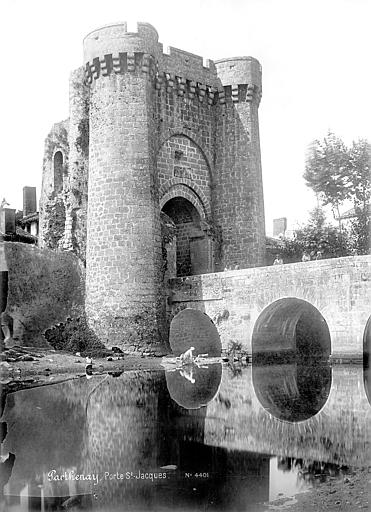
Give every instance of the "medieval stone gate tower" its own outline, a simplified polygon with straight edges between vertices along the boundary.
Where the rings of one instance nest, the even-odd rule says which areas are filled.
[[[148,342],[154,348],[166,335],[164,312],[166,278],[218,271],[228,267],[244,268],[264,264],[265,250],[264,214],[259,135],[258,110],[261,94],[261,65],[251,57],[230,58],[204,64],[201,57],[173,48],[164,54],[156,29],[147,23],[138,23],[137,33],[128,33],[126,23],[102,27],[90,33],[84,40],[84,66],[70,74],[70,118],[54,126],[46,141],[41,202],[41,245],[74,251],[86,265],[86,311],[91,326],[106,343],[131,347]]]

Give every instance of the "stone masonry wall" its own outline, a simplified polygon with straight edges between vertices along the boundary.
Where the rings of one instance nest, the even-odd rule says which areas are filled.
[[[217,144],[215,180],[215,221],[222,229],[222,256],[221,269],[238,265],[241,269],[265,264],[265,241],[264,210],[261,165],[258,114],[261,92],[261,68],[259,62],[249,57],[216,61],[217,70],[224,87],[224,91],[218,106],[216,136]]]
[[[172,136],[162,145],[157,158],[157,167],[160,189],[160,199],[167,193],[177,184],[182,184],[193,189],[200,199],[203,207],[205,216],[210,215],[211,195],[211,185],[210,172],[206,161],[199,148],[188,138],[184,136]]]
[[[81,317],[84,312],[84,277],[77,259],[74,254],[53,251],[46,249],[41,250],[28,244],[5,242],[4,246],[6,260],[8,268],[8,297],[6,313],[12,317],[14,324],[14,338],[19,344],[29,346],[47,344],[42,335],[47,329],[59,323],[65,322],[67,318]]]
[[[227,348],[231,341],[241,343],[244,349],[251,353],[251,340],[254,327],[262,311],[277,300],[291,297],[305,300],[315,307],[323,317],[330,331],[332,355],[362,357],[363,349],[363,340],[366,324],[371,314],[370,306],[371,302],[371,256],[357,256],[323,260],[226,272],[170,280],[172,294],[171,299],[170,319],[183,309],[190,308],[205,312],[215,323],[221,337],[223,348]]]
[[[125,78],[113,75],[96,82],[91,92],[90,119],[89,196],[88,215],[87,272],[86,309],[93,328],[105,343],[135,348],[135,343],[154,343],[159,341],[159,307],[161,260],[160,216],[154,183],[153,161],[150,134],[149,120],[151,116],[151,92],[145,75],[128,74]]]

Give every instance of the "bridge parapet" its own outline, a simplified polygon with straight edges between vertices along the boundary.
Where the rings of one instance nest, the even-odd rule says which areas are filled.
[[[251,341],[254,327],[262,311],[278,299],[293,298],[304,300],[316,308],[323,317],[329,328],[331,339],[331,353],[333,357],[362,357],[364,332],[371,313],[371,256],[367,255],[289,264],[238,270],[173,279],[170,282],[171,295],[170,320],[182,309],[189,308],[200,310],[207,314],[215,324],[221,337],[223,348],[227,348],[231,341],[241,343],[244,349],[251,353]]]

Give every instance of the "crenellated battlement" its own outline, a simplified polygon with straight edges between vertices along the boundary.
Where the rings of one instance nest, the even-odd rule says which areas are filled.
[[[106,26],[89,33],[84,40],[84,54],[87,59],[85,66],[85,78],[86,84],[91,85],[96,80],[113,74],[120,75],[127,73],[134,73],[147,75],[148,79],[152,82],[157,90],[165,89],[168,94],[174,93],[178,96],[207,102],[210,106],[217,103],[226,104],[230,101],[234,103],[255,101],[259,104],[261,96],[261,67],[259,62],[251,57],[238,57],[219,60],[215,62],[211,60],[204,61],[203,57],[173,47],[169,48],[167,53],[163,53],[163,45],[158,42],[158,34],[155,28],[147,23],[137,23],[137,32],[127,32],[127,22]]]
[[[218,94],[219,103],[222,105],[230,102],[235,103],[253,102],[254,100],[259,105],[261,100],[262,94],[262,90],[257,85],[251,84],[237,84],[230,86],[223,86]]]
[[[95,80],[101,77],[105,77],[111,74],[123,74],[129,72],[134,72],[147,74],[150,78],[154,78],[158,71],[158,67],[153,56],[147,53],[139,52],[120,52],[116,54],[107,54],[101,57],[96,57],[91,61],[86,63],[85,68],[85,77],[86,83],[90,85]]]
[[[192,99],[198,98],[200,102],[206,101],[210,106],[216,102],[218,95],[218,89],[211,85],[193,81],[183,77],[177,76],[167,72],[163,72],[156,75],[155,84],[157,90],[165,89],[168,94],[174,93],[178,96],[185,97]]]
[[[174,93],[178,96],[193,99],[197,98],[201,102],[206,101],[210,106],[218,102],[223,105],[230,100],[234,103],[239,102],[249,102],[256,98],[260,103],[261,93],[261,88],[251,83],[246,83],[223,86],[217,76],[214,63],[209,61],[210,68],[204,68],[207,73],[211,67],[215,69],[215,74],[205,73],[205,77],[198,73],[198,77],[209,79],[209,81],[198,81],[187,77],[194,75],[189,69],[189,74],[179,75],[182,71],[180,66],[170,66],[168,60],[165,72],[160,70],[159,65],[151,54],[140,52],[121,52],[117,54],[107,54],[100,58],[94,58],[92,62],[85,63],[85,84],[91,85],[93,81],[101,77],[106,77],[112,74],[121,75],[128,73],[146,74],[157,90],[165,89],[167,93]],[[191,54],[178,50],[168,57],[177,57],[181,54],[182,59],[188,59]],[[201,57],[193,56],[203,67],[203,61]],[[178,69],[179,74],[173,72]]]
[[[208,83],[204,83],[193,81],[181,76],[158,70],[158,66],[151,55],[140,53],[120,53],[116,55],[106,55],[102,58],[96,58],[92,62],[88,62],[85,67],[85,80],[88,85],[92,84],[94,80],[114,74],[121,75],[128,73],[141,73],[146,74],[153,83],[155,88],[159,90],[165,89],[167,93],[174,93],[182,97],[187,97],[190,99],[198,98],[201,102],[205,99],[210,105],[213,104],[218,93],[218,89]]]

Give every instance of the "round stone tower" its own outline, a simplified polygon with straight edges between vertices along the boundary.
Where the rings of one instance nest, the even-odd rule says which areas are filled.
[[[251,57],[238,57],[215,61],[218,76],[221,82],[216,127],[217,150],[216,155],[216,172],[214,213],[216,222],[222,229],[222,259],[221,263],[223,267],[242,268],[264,265],[265,257],[265,240],[264,207],[261,164],[258,111],[261,95],[261,67],[259,62]]]
[[[157,31],[149,24],[139,22],[136,34],[127,32],[126,22],[101,28],[90,33],[84,40],[84,55],[86,82],[90,86],[89,115],[89,160],[86,277],[86,310],[89,324],[107,346],[118,345],[125,348],[153,351],[161,347],[161,332],[163,305],[161,289],[161,245],[160,212],[157,193],[158,188],[155,184],[154,95],[153,79],[159,50]]]

